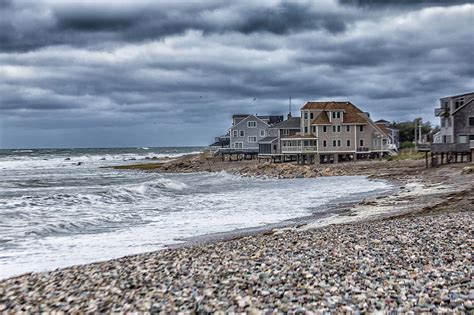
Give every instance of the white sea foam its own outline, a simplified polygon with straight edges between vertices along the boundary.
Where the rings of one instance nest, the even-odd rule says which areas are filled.
[[[157,250],[168,244],[174,244],[185,238],[211,233],[223,232],[275,223],[307,215],[324,210],[323,206],[342,197],[353,197],[389,188],[385,182],[371,181],[363,177],[333,177],[329,178],[285,180],[245,178],[224,173],[175,174],[165,175],[137,172],[124,172],[94,167],[53,168],[41,167],[37,168],[0,170],[2,177],[0,184],[0,254],[0,279],[23,272],[46,270],[69,265],[97,261],[147,251]]]

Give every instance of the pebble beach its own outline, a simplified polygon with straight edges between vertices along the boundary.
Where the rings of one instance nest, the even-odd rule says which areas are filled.
[[[29,312],[104,313],[116,312],[183,313],[247,313],[251,314],[294,313],[348,313],[379,312],[474,313],[474,284],[472,260],[474,227],[472,216],[474,204],[473,171],[463,166],[452,166],[436,169],[424,170],[411,165],[401,176],[398,169],[381,175],[408,184],[414,180],[426,187],[417,191],[401,192],[395,195],[360,202],[353,211],[366,211],[383,207],[402,207],[389,215],[368,217],[361,220],[315,228],[305,225],[272,230],[257,234],[236,237],[227,240],[190,245],[90,264],[74,266],[49,272],[32,273],[0,281],[0,312],[7,313]]]
[[[157,313],[244,312],[250,313],[323,312],[372,312],[379,311],[448,312],[471,313],[473,309],[474,291],[472,273],[472,237],[474,230],[471,212],[460,212],[382,220],[362,223],[335,225],[321,229],[301,231],[290,229],[202,246],[176,249],[127,257],[112,261],[68,268],[52,272],[26,275],[0,283],[0,311],[5,312],[37,312],[52,311],[77,312],[120,312],[133,311]]]

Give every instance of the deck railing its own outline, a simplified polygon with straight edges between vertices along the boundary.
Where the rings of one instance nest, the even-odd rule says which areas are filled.
[[[313,152],[317,152],[317,146],[283,146],[282,148],[282,152],[285,153],[294,153]]]

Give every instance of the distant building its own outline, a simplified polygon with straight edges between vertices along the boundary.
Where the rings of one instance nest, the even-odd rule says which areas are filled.
[[[386,132],[388,135],[390,139],[390,143],[394,145],[392,146],[397,150],[399,149],[400,145],[399,130],[392,127],[390,122],[386,120],[382,119],[380,120],[375,121],[375,125],[376,124],[382,128],[385,128]]]
[[[259,148],[258,142],[267,137],[267,129],[275,123],[281,122],[283,120],[283,116],[267,116],[245,115],[233,115],[233,124],[229,131],[230,139],[230,149],[234,150],[250,152],[258,152]]]
[[[272,126],[267,129],[267,137],[259,141],[259,154],[277,154],[281,153],[281,141],[282,137],[290,136],[294,136],[300,132],[300,117],[292,117],[289,114],[288,120],[280,122]]]
[[[474,92],[464,94],[445,97],[440,99],[440,107],[435,109],[435,115],[440,118],[440,131],[434,135],[434,142],[431,147],[431,152],[469,152],[474,146]]]
[[[267,137],[259,141],[259,158],[270,158],[277,161],[297,160],[303,163],[324,163],[381,157],[391,152],[393,145],[385,124],[377,124],[370,119],[369,114],[362,111],[350,102],[308,102],[301,109],[301,117],[293,117],[289,115],[288,119],[267,129]]]

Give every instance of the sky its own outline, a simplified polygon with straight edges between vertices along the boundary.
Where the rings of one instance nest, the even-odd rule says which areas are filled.
[[[214,137],[225,133],[230,126],[232,113],[274,114],[287,115],[290,96],[294,117],[306,101],[350,101],[371,114],[372,118],[393,121],[411,120],[418,117],[438,124],[433,114],[440,97],[474,91],[474,0],[428,1],[404,0],[232,1],[100,1],[0,0],[0,148],[162,146],[208,145]]]

